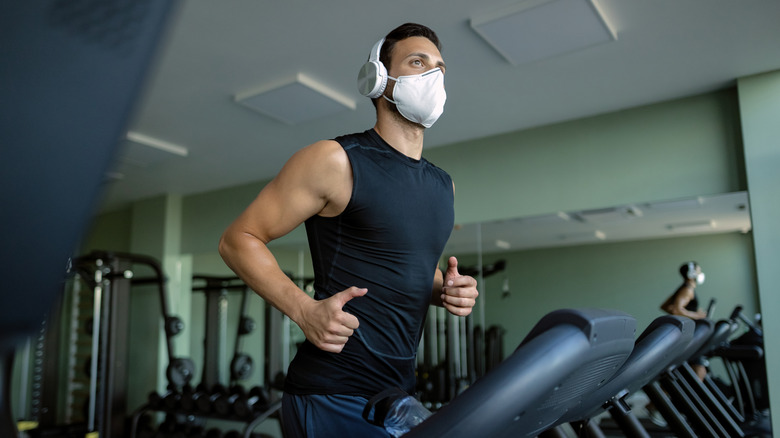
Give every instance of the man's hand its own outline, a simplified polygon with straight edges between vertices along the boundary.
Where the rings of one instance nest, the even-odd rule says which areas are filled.
[[[441,299],[443,306],[451,313],[458,316],[466,316],[471,313],[476,301],[478,295],[477,286],[477,282],[473,277],[460,275],[457,269],[457,257],[450,257],[448,260],[448,267],[444,275]]]
[[[349,338],[359,326],[358,318],[342,310],[346,303],[352,299],[366,294],[368,289],[353,286],[326,299],[317,301],[312,299],[304,310],[302,321],[296,321],[309,341],[317,347],[325,351],[336,353],[340,353]]]

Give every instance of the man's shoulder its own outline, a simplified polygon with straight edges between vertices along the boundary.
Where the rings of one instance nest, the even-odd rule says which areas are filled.
[[[333,171],[348,165],[348,159],[345,151],[341,144],[334,140],[320,140],[302,149],[297,153],[299,164],[311,170],[324,168],[329,171]]]

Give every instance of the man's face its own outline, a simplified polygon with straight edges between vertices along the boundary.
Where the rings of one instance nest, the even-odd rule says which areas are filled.
[[[390,56],[391,64],[388,68],[388,74],[393,77],[421,74],[429,70],[439,67],[445,73],[445,64],[439,51],[433,43],[428,39],[424,37],[409,37],[396,43],[393,48]]]

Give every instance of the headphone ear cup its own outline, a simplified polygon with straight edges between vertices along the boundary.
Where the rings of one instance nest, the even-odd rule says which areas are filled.
[[[387,72],[383,64],[378,61],[367,61],[361,68],[358,75],[358,89],[361,94],[372,99],[380,97],[386,88],[387,82]]]

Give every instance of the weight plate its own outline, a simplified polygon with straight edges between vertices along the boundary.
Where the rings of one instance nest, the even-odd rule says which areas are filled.
[[[243,380],[247,378],[251,375],[253,368],[253,362],[251,357],[245,354],[237,354],[231,362],[231,376],[233,380]]]
[[[245,335],[251,333],[255,328],[255,322],[252,318],[248,317],[242,317],[239,324],[239,335]]]
[[[174,316],[170,316],[165,318],[165,328],[167,336],[170,337],[174,336],[180,333],[184,328],[184,324],[182,320],[178,317]]]
[[[194,374],[194,364],[192,360],[187,358],[174,358],[169,364],[166,371],[166,377],[171,384],[177,387],[181,387],[189,383]]]

